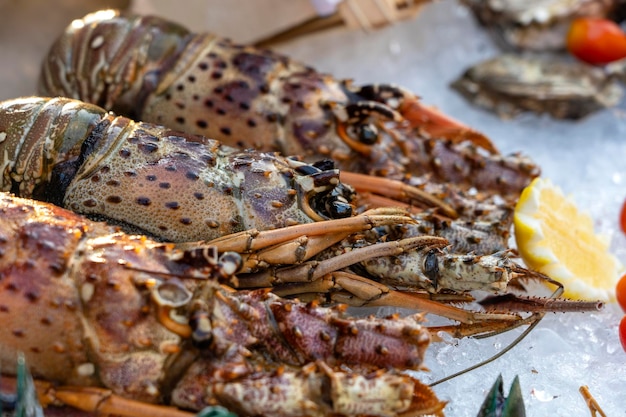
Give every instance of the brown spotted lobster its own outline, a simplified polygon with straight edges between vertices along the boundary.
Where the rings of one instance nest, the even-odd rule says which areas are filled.
[[[308,303],[280,298],[265,289],[242,291],[230,289],[239,279],[235,272],[245,267],[246,257],[203,242],[178,244],[157,242],[140,235],[128,235],[103,222],[94,222],[52,204],[19,198],[0,192],[0,321],[0,365],[4,373],[15,373],[15,358],[20,351],[32,368],[41,401],[57,415],[69,415],[64,406],[72,406],[98,415],[192,417],[182,409],[199,410],[208,405],[220,404],[242,415],[277,416],[398,416],[442,415],[444,404],[421,382],[403,371],[423,369],[423,355],[432,337],[447,327],[422,327],[420,316],[357,319],[347,316],[343,307],[324,308],[314,301]],[[14,386],[4,377],[0,389],[15,390]],[[470,326],[460,326],[456,335],[463,336]]]
[[[520,191],[540,171],[532,161],[519,155],[502,156],[486,137],[421,104],[415,95],[395,85],[356,86],[346,80],[338,80],[273,52],[236,44],[211,34],[194,34],[179,25],[157,17],[126,16],[112,10],[93,13],[72,23],[54,44],[43,63],[39,91],[41,95],[77,98],[137,119],[166,125],[171,128],[214,138],[232,146],[303,156],[308,163],[330,157],[344,172],[357,172],[410,182],[449,198],[454,206],[459,191],[474,188],[481,192],[474,199],[496,194],[507,199],[516,199]],[[368,186],[367,180],[353,184]]]
[[[265,229],[352,215],[352,190],[339,182],[339,171],[330,166],[320,168],[271,153],[242,151],[224,146],[216,141],[172,131],[157,125],[137,123],[125,118],[112,116],[99,107],[67,99],[39,99],[35,98],[3,102],[0,109],[3,164],[2,190],[55,203],[85,214],[105,214],[109,220],[143,227],[141,231],[172,241],[209,239],[252,228]]]
[[[130,236],[55,207],[2,194],[3,213],[0,217],[0,312],[12,325],[3,327],[0,361],[4,372],[12,372],[16,351],[24,351],[37,377],[63,384],[105,386],[84,397],[85,388],[44,387],[46,395],[66,404],[119,415],[131,399],[140,401],[137,413],[181,415],[170,409],[154,410],[142,403],[167,400],[173,405],[194,409],[219,402],[245,415],[416,415],[439,412],[443,405],[417,381],[398,371],[418,367],[425,342],[400,356],[395,347],[414,344],[405,338],[419,333],[411,320],[371,319],[362,322],[337,317],[339,310],[319,308],[316,300],[363,305],[393,305],[442,315],[461,323],[428,328],[435,340],[441,330],[460,336],[498,332],[523,324],[536,323],[543,311],[594,310],[598,304],[554,299],[518,298],[507,293],[485,300],[489,312],[468,311],[445,303],[472,301],[466,290],[477,289],[501,294],[512,280],[546,279],[511,262],[501,239],[479,241],[480,232],[492,231],[491,225],[451,220],[426,212],[410,216],[402,209],[380,208],[356,214],[352,209],[353,192],[338,181],[339,173],[326,162],[312,165],[271,153],[243,152],[211,140],[117,117],[96,106],[69,99],[31,97],[0,103],[1,189],[51,201],[121,226],[183,243],[156,243],[143,236]],[[26,313],[33,303],[48,306],[41,316]],[[279,299],[280,295],[312,299],[313,305]],[[240,293],[217,285],[218,280],[235,288],[264,288]],[[377,343],[369,334],[384,336],[385,343]],[[324,342],[322,347],[308,339],[319,337]],[[510,310],[532,312],[526,318]],[[485,255],[456,253],[475,250]],[[362,399],[372,391],[372,402]],[[349,359],[353,348],[359,358]]]
[[[234,251],[245,256],[236,285],[241,288],[272,287],[280,295],[295,295],[328,293],[331,301],[362,305],[392,305],[424,310],[447,316],[471,326],[473,332],[489,331],[480,322],[486,320],[518,321],[519,316],[506,313],[497,315],[474,313],[397,291],[370,279],[433,293],[449,292],[462,293],[477,289],[493,293],[506,292],[509,281],[519,279],[548,279],[520,267],[511,260],[502,234],[494,238],[494,225],[441,219],[427,212],[410,216],[402,209],[380,207],[354,216],[350,202],[353,192],[338,181],[338,171],[327,164],[311,165],[274,154],[237,150],[203,137],[178,133],[163,127],[112,115],[97,106],[66,98],[55,99],[31,97],[0,103],[0,150],[4,156],[0,190],[48,201],[80,213],[124,227],[127,231],[147,233],[160,239],[179,242],[210,241],[220,252]],[[586,308],[584,303],[558,307],[552,302],[550,309]],[[356,264],[366,269],[363,273],[342,270]],[[279,269],[286,265],[295,265],[287,270]]]
[[[22,351],[35,377],[50,381],[37,383],[43,403],[73,405],[99,415],[192,417],[192,413],[152,404],[164,403],[195,411],[219,403],[243,415],[276,416],[396,416],[440,415],[444,405],[425,385],[400,371],[423,368],[422,358],[431,338],[417,317],[356,319],[345,315],[343,308],[328,308],[282,299],[265,290],[235,292],[222,284],[233,281],[242,259],[236,252],[219,254],[214,246],[199,243],[192,248],[179,248],[176,244],[154,242],[143,236],[129,236],[104,223],[91,221],[57,206],[0,193],[0,321],[0,364],[3,372],[14,372],[16,354]]]
[[[64,384],[103,385],[117,394],[144,402],[167,401],[179,407],[198,409],[207,404],[221,403],[244,415],[416,415],[440,412],[442,405],[423,386],[400,371],[418,367],[423,349],[404,336],[424,338],[425,330],[412,319],[371,319],[362,321],[339,317],[341,309],[319,308],[317,300],[363,305],[394,305],[442,315],[461,323],[427,329],[435,341],[440,330],[461,336],[499,332],[515,326],[537,322],[543,312],[594,309],[598,304],[553,299],[521,298],[508,293],[508,283],[547,278],[514,264],[506,242],[511,203],[539,169],[524,156],[501,156],[487,138],[421,105],[413,94],[392,85],[356,87],[270,52],[243,47],[210,35],[194,35],[177,25],[153,17],[124,17],[107,10],[74,22],[52,49],[42,70],[41,92],[80,98],[135,118],[155,121],[167,128],[114,116],[97,107],[68,99],[23,98],[0,104],[1,189],[48,201],[157,239],[184,243],[157,243],[145,237],[132,237],[76,216],[58,227],[78,249],[55,252],[56,243],[44,234],[69,214],[60,209],[7,196],[9,210],[40,213],[42,234],[21,232],[21,225],[35,223],[22,216],[10,227],[28,247],[7,263],[7,271],[49,261],[74,289],[65,318],[77,329],[67,337],[85,338],[84,346],[59,348],[54,331],[43,341],[75,361],[59,376],[44,365],[37,375]],[[381,208],[363,211],[364,193],[382,190],[437,207],[433,212],[411,213],[398,209]],[[33,347],[14,333],[46,324],[40,320],[12,330],[10,353],[0,358],[10,371],[16,351]],[[449,304],[475,300],[467,291],[476,289],[498,294],[483,303],[489,312],[467,311]],[[100,391],[98,412],[118,414],[123,400]],[[122,293],[128,310],[105,312],[92,301],[101,297],[105,306]],[[38,304],[43,292],[30,292],[17,280],[9,289]],[[150,366],[143,380],[125,380],[126,367]],[[56,388],[57,400],[68,403],[73,390]],[[397,354],[390,346],[414,346],[397,356],[399,364],[387,360]],[[235,292],[217,282],[237,288],[273,287],[272,294],[265,289]],[[208,135],[248,151],[237,150],[192,133]],[[30,262],[29,247],[46,255]],[[365,355],[352,361],[348,346]],[[311,304],[277,298],[296,295]],[[389,344],[376,342],[370,333],[385,336]],[[372,405],[360,394],[377,392]],[[44,294],[64,302],[65,292]],[[346,333],[355,338],[338,339],[332,335]],[[273,151],[302,156],[284,158]],[[377,176],[359,176],[343,169]]]

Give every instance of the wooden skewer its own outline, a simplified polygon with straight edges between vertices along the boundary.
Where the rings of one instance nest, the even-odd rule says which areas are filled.
[[[366,31],[396,23],[401,20],[409,19],[415,17],[423,5],[432,0],[344,0],[338,6],[335,13],[325,16],[315,16],[297,25],[259,40],[254,45],[258,47],[268,47],[300,37],[322,31],[345,26],[350,29],[360,29]]]

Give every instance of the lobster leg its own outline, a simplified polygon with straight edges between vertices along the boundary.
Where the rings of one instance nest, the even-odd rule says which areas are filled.
[[[297,295],[311,293],[330,293],[329,300],[335,303],[341,303],[357,306],[391,306],[418,310],[446,317],[468,325],[475,325],[474,334],[494,330],[483,322],[496,321],[514,322],[522,319],[518,315],[502,313],[477,313],[437,302],[412,293],[392,290],[387,286],[352,273],[344,272],[337,270],[368,259],[384,256],[394,256],[417,247],[435,247],[445,245],[447,240],[427,235],[413,238],[376,244],[353,250],[323,261],[309,262],[290,267],[239,276],[238,285],[245,288],[256,287],[273,287],[273,291],[280,296]]]
[[[413,288],[423,279],[436,287],[438,281],[455,280],[471,290],[475,285],[504,290],[509,280],[530,279],[546,281],[558,286],[559,284],[540,274],[524,269],[509,261],[505,253],[486,256],[459,256],[437,251],[448,243],[446,239],[430,236],[417,237],[378,243],[351,250],[320,261],[306,262],[298,265],[250,274],[243,274],[238,277],[238,286],[245,288],[272,287],[274,292],[282,296],[309,294],[329,294],[326,301],[357,306],[390,306],[413,309],[442,316],[460,322],[463,326],[438,329],[463,336],[499,332],[533,321],[527,321],[510,311],[540,312],[551,311],[595,311],[602,307],[595,302],[535,297],[522,298],[508,293],[492,297],[480,302],[490,311],[484,313],[468,311],[417,295],[413,292],[394,291],[384,284],[341,270],[359,262],[366,266],[369,260],[388,259],[392,261],[382,263],[388,273],[394,268],[393,261],[399,262],[399,257],[406,255],[406,269],[410,269],[405,282],[397,282],[397,286]],[[472,282],[460,283],[461,277],[474,276]],[[386,279],[383,271],[381,281]],[[560,295],[557,290],[552,297]]]
[[[254,375],[244,373],[226,376],[207,384],[207,378],[215,378],[212,367],[200,361],[191,366],[193,370],[174,392],[177,402],[187,403],[193,408],[202,408],[189,402],[192,395],[198,401],[205,395],[218,399],[222,402],[238,404],[239,411],[246,414],[258,411],[258,406],[269,407],[268,412],[279,413],[283,410],[272,401],[261,401],[251,404],[244,410],[246,402],[238,401],[242,387],[247,391],[266,392],[271,397],[285,395],[288,400],[303,401],[314,415],[326,415],[324,398],[310,398],[319,391],[332,397],[331,407],[336,411],[353,414],[354,410],[341,408],[351,406],[351,396],[361,397],[364,390],[369,393],[365,406],[376,415],[394,409],[404,410],[401,416],[424,415],[440,415],[445,403],[438,400],[432,390],[415,379],[391,372],[380,371],[370,377],[337,370],[320,360],[304,366],[300,369],[287,369],[266,364],[267,369]],[[68,406],[95,415],[114,415],[122,417],[140,417],[148,415],[156,417],[192,417],[196,415],[173,407],[145,403],[122,397],[105,388],[68,386],[56,387],[46,381],[34,381],[40,401],[44,406]],[[3,379],[3,386],[16,385],[15,378],[9,377]],[[326,386],[322,381],[328,381]]]
[[[251,288],[258,287],[268,287],[287,282],[308,282],[316,280],[328,274],[366,260],[379,257],[396,256],[407,251],[417,248],[432,247],[441,247],[447,245],[447,240],[442,238],[430,236],[419,236],[396,241],[385,242],[367,246],[346,252],[321,261],[312,261],[292,266],[275,269],[269,269],[261,272],[238,276],[239,286]]]
[[[418,128],[421,132],[426,133],[429,137],[442,138],[456,142],[469,141],[493,154],[499,153],[496,147],[486,136],[479,132],[442,113],[433,107],[424,105],[416,98],[406,98],[400,106],[399,111],[410,124],[413,128]]]
[[[124,398],[115,394],[109,389],[94,387],[62,386],[56,387],[48,381],[34,380],[35,386],[40,403],[45,407],[62,405],[72,407],[94,415],[114,415],[122,417],[140,417],[148,415],[155,417],[193,417],[195,413],[186,412],[170,406],[156,405]],[[17,381],[15,377],[2,375],[2,389],[14,392],[17,388]]]
[[[259,232],[255,229],[232,234],[215,239],[209,242],[212,245],[216,246],[220,252],[233,251],[240,253],[254,251],[290,241],[301,236],[323,236],[327,234],[344,233],[345,236],[370,229],[378,226],[409,223],[415,222],[402,209],[382,209],[380,210],[371,210],[358,216],[328,221],[321,223],[308,223],[278,229]]]
[[[176,402],[191,408],[200,408],[203,397],[230,405],[232,410],[240,415],[265,415],[302,417],[306,416],[317,417],[334,415],[367,416],[406,416],[441,415],[445,403],[438,400],[430,388],[410,376],[382,370],[363,376],[339,367],[333,367],[322,361],[317,361],[295,368],[265,366],[263,371],[242,370],[239,374],[222,377],[210,364],[199,361],[193,364],[188,374],[172,393]],[[255,398],[257,401],[242,401],[242,398]],[[249,358],[247,362],[253,362],[259,358]]]
[[[607,417],[606,415],[598,403],[592,395],[586,385],[584,385],[579,388],[579,391],[583,397],[591,413],[592,417],[596,417],[598,415],[601,417]]]
[[[302,283],[291,283],[278,286],[272,291],[281,296],[289,296],[310,293],[329,293],[329,297],[332,302],[347,304],[353,306],[367,306],[371,307],[392,305],[396,307],[416,310],[441,316],[469,325],[474,325],[478,323],[492,321],[500,321],[510,326],[511,322],[521,320],[520,316],[514,314],[498,313],[483,313],[473,312],[432,300],[417,293],[392,290],[387,286],[349,272],[337,271],[312,282]],[[486,330],[482,329],[476,329],[476,334]]]
[[[47,394],[52,393],[56,399],[64,404],[89,412],[93,412],[97,415],[113,415],[127,417],[140,417],[148,415],[155,417],[191,417],[196,414],[180,410],[174,407],[150,404],[129,399],[113,394],[111,390],[94,387],[73,387],[69,386],[51,389]]]

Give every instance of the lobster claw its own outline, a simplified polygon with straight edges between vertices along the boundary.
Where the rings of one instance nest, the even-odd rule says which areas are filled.
[[[514,378],[509,391],[509,396],[505,398],[503,391],[503,379],[501,373],[485,398],[477,417],[525,417],[525,409],[518,375]]]

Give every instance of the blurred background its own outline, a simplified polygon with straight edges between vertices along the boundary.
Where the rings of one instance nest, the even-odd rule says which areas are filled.
[[[39,73],[39,67],[42,59],[54,40],[73,19],[79,18],[90,12],[104,7],[125,8],[130,4],[128,0],[89,1],[71,0],[61,0],[50,2],[39,0],[0,0],[0,52],[2,56],[0,60],[0,99],[4,100],[21,96],[34,94]]]

